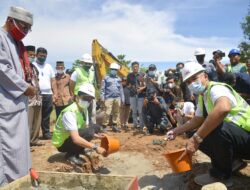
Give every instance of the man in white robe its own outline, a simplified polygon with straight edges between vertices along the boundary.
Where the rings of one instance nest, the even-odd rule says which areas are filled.
[[[16,179],[28,174],[31,165],[29,141],[28,114],[27,116],[28,100],[28,96],[33,96],[35,93],[35,88],[30,84],[32,76],[26,50],[21,40],[28,34],[33,24],[33,15],[26,10],[20,7],[11,7],[8,16],[4,25],[0,30],[0,187]]]

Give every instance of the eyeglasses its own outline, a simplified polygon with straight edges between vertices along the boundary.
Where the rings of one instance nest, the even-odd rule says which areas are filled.
[[[31,25],[28,25],[21,21],[20,21],[13,19],[15,25],[16,24],[17,25],[19,29],[20,29],[25,33],[27,34],[28,33],[32,31],[31,29]]]

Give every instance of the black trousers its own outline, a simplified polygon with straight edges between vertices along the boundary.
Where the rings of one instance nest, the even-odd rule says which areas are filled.
[[[203,140],[199,147],[200,150],[210,157],[211,161],[212,167],[210,171],[211,176],[222,179],[227,179],[231,177],[232,173],[232,165],[234,160],[239,159],[243,159],[250,160],[250,133],[244,130],[232,123],[224,122],[219,126]]]
[[[50,132],[50,115],[53,109],[53,106],[52,95],[42,95],[42,116],[41,127],[43,135],[51,133]]]
[[[56,118],[58,118],[62,110],[66,108],[66,107],[70,105],[69,103],[69,105],[61,106],[55,106],[56,114]]]
[[[72,140],[73,139],[69,136],[70,137],[66,139],[61,147],[58,148],[59,153],[60,152],[65,152],[74,155],[84,154],[84,150],[85,148],[75,144],[74,143]],[[96,134],[100,132],[101,126],[96,124],[94,124],[87,128],[80,129],[78,130],[79,136],[80,136],[86,140],[90,142],[94,137],[95,132]]]

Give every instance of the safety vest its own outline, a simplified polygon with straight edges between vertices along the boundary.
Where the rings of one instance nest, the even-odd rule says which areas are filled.
[[[230,64],[228,64],[226,68],[228,69],[226,71],[228,72],[232,72],[232,65]],[[247,69],[246,64],[242,63],[239,63],[237,64],[242,65],[242,67],[246,67],[246,71]]]
[[[74,89],[74,95],[77,95],[81,85],[84,84],[88,83],[90,84],[94,84],[94,72],[90,67],[89,72],[87,72],[82,68],[76,68],[75,71],[76,71],[78,75]]]
[[[70,132],[65,129],[62,123],[62,118],[64,113],[68,112],[72,112],[75,113],[77,122],[77,127],[78,129],[86,127],[85,126],[85,118],[83,117],[83,113],[81,112],[80,111],[76,103],[74,103],[72,104],[64,109],[63,109],[58,118],[56,124],[54,128],[52,140],[52,144],[56,147],[58,148],[61,147],[65,140],[70,136]]]
[[[224,83],[213,82],[209,82],[208,89],[207,87],[207,112],[209,113],[213,110],[214,106],[211,97],[211,90],[212,86],[218,85],[222,85],[225,86],[231,90],[233,94],[236,99],[237,105],[231,109],[227,116],[224,119],[225,122],[231,122],[242,128],[247,131],[250,132],[250,107],[244,99],[230,86]],[[199,103],[202,107],[203,103],[203,97],[201,94],[199,97]],[[206,108],[204,108],[202,109],[206,109]]]

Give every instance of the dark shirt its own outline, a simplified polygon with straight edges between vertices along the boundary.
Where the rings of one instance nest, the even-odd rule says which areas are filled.
[[[234,87],[235,90],[239,93],[243,93],[250,94],[250,75],[246,73],[235,73],[236,79],[236,83]]]
[[[143,110],[144,114],[149,115],[153,118],[157,120],[160,120],[165,114],[166,116],[166,112],[169,108],[162,97],[157,96],[157,98],[160,103],[160,105],[152,102],[148,102],[146,106],[144,106]]]
[[[130,91],[127,86],[123,86],[123,89],[125,101],[125,105],[130,105]]]
[[[140,97],[145,97],[145,92],[137,93],[137,89],[144,86],[144,81],[143,74],[139,73],[135,74],[133,73],[129,73],[127,77],[127,85],[131,87],[129,87],[130,93],[130,97],[133,97],[137,95],[140,99]]]
[[[213,63],[206,62],[202,64],[202,65],[206,71],[206,72],[208,75],[209,80],[214,81],[218,81],[218,78],[216,69],[214,65],[213,64]]]

